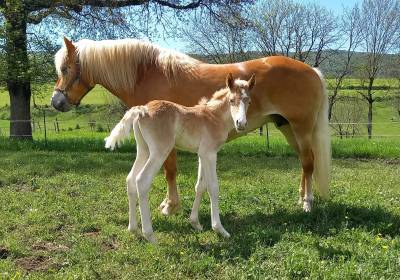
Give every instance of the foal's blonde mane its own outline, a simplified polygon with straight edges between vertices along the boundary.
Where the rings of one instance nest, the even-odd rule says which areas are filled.
[[[209,98],[204,97],[200,99],[198,105],[203,106],[215,107],[221,105],[225,100],[225,98],[230,91],[229,88],[225,87],[217,91]],[[239,87],[248,85],[248,81],[243,80],[239,79],[234,80],[235,85]]]
[[[222,88],[214,93],[211,98],[207,98],[205,97],[201,98],[198,104],[200,106],[215,107],[221,105],[225,100],[226,95],[228,94],[229,90],[228,88]]]
[[[169,80],[174,78],[179,70],[190,74],[199,61],[179,52],[163,48],[149,42],[133,39],[93,41],[84,39],[75,44],[77,49],[81,70],[88,78],[90,83],[93,83],[94,78],[102,77],[102,82],[111,85],[116,88],[133,89],[137,80],[139,71],[145,70],[146,67],[155,66],[159,68]],[[60,71],[61,62],[66,56],[66,49],[62,48],[56,55],[56,63],[57,71]]]

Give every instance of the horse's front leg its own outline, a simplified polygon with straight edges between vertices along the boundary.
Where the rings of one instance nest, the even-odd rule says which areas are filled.
[[[167,215],[173,215],[179,210],[180,206],[180,202],[176,182],[177,164],[176,151],[177,150],[173,149],[168,156],[164,163],[163,168],[164,166],[164,171],[168,186],[167,196],[160,205],[159,209],[161,210],[162,214]]]

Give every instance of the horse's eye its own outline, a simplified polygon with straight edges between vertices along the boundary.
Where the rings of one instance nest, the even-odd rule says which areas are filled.
[[[229,100],[230,104],[234,104],[235,99],[234,101],[234,99],[231,99]]]
[[[62,69],[61,67],[61,72],[64,76],[65,75],[68,73],[68,68],[67,67],[63,67]]]

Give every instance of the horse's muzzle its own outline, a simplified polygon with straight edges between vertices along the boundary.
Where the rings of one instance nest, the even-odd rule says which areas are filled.
[[[51,100],[51,105],[57,110],[62,112],[66,112],[70,110],[71,109],[71,105],[66,97],[61,91],[57,90],[56,89],[53,93]]]

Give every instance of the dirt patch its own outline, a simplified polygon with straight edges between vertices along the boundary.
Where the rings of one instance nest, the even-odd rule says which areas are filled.
[[[9,250],[3,247],[0,247],[0,259],[5,259],[9,256],[10,252]]]
[[[38,271],[46,271],[50,269],[56,269],[60,267],[60,266],[53,262],[49,257],[41,256],[30,256],[26,257],[20,258],[15,261],[16,264],[25,270],[29,272]]]
[[[32,249],[38,251],[57,252],[65,252],[69,250],[69,249],[67,246],[50,242],[47,242],[41,241],[32,245]]]
[[[106,241],[102,242],[102,245],[101,246],[103,250],[104,251],[117,250],[119,246],[118,242],[115,240],[111,240],[113,241]]]
[[[384,163],[390,165],[400,165],[400,159],[392,159],[388,160],[384,160]]]
[[[88,237],[95,237],[99,235],[100,233],[100,229],[96,228],[92,228],[88,230],[83,232],[83,236]]]

